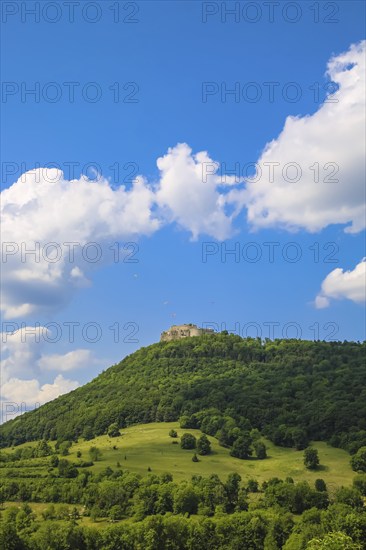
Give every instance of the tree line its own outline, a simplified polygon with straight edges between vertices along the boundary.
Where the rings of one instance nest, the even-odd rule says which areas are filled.
[[[74,480],[62,480],[62,484],[52,483],[60,489],[50,493],[43,481],[34,494],[27,494],[16,481],[3,488],[2,498],[20,499],[24,504],[10,506],[0,513],[0,547],[5,550],[67,550],[180,549],[227,549],[238,550],[244,548],[255,550],[317,550],[332,548],[343,550],[360,550],[366,548],[366,514],[362,496],[366,496],[366,475],[358,475],[352,487],[342,487],[331,497],[323,480],[318,478],[312,488],[308,482],[295,483],[290,477],[285,480],[274,478],[260,484],[254,478],[243,484],[239,475],[231,472],[223,482],[217,475],[205,477],[195,475],[188,481],[175,482],[170,474],[140,476],[123,471],[108,468],[98,474],[84,473]],[[28,501],[30,496],[37,502],[52,501],[42,512],[42,520],[37,519]],[[81,520],[82,516],[89,516],[96,526],[86,527]],[[111,522],[111,527],[98,528],[98,521],[102,518]],[[71,506],[63,505],[55,507],[54,502],[68,502]],[[252,492],[257,493],[257,498],[251,499]],[[31,482],[28,489],[35,490]],[[122,521],[130,517],[133,521]]]

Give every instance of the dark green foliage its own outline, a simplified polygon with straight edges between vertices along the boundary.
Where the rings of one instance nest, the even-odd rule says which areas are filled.
[[[58,466],[59,462],[59,457],[58,459],[57,455],[52,455],[50,458],[49,462],[50,466],[54,468]]]
[[[193,429],[198,428],[198,423],[197,419],[195,415],[187,416],[188,415],[184,415],[180,417],[180,424],[181,428],[185,429],[189,428]]]
[[[122,507],[123,506],[117,505],[119,504],[113,506],[109,509],[108,516],[112,521],[116,521],[122,519],[124,514],[124,511]]]
[[[57,452],[61,454],[63,456],[67,456],[69,453],[69,449],[70,449],[72,445],[71,441],[62,441],[64,442],[57,443],[56,446]]]
[[[78,476],[78,472],[75,466],[66,459],[60,459],[58,465],[58,469],[59,475],[60,477],[69,478],[74,478]]]
[[[34,457],[41,457],[50,456],[53,452],[52,448],[51,447],[47,442],[46,440],[42,440],[37,443],[37,444],[34,450]]]
[[[193,486],[187,485],[182,484],[175,494],[174,499],[174,503],[173,508],[175,513],[180,514],[186,514],[189,516],[197,513],[199,501],[199,497]]]
[[[249,479],[247,483],[247,488],[248,492],[252,492],[254,493],[258,492],[258,488],[259,486],[257,481],[253,479]]]
[[[365,497],[366,497],[366,474],[361,474],[357,476],[356,476],[353,481],[353,485],[360,493],[362,495]]]
[[[346,504],[354,508],[363,508],[363,501],[360,493],[357,488],[353,487],[340,487],[336,492],[335,498],[336,502]]]
[[[317,449],[311,448],[309,448],[304,451],[304,463],[305,467],[311,470],[313,470],[317,468],[319,464],[319,458]]]
[[[240,488],[238,493],[238,497],[237,504],[235,508],[235,511],[244,511],[248,510],[249,503],[246,489],[242,488]]]
[[[323,492],[321,491],[326,491],[327,489],[325,481],[322,479],[316,479],[315,482],[315,489],[318,491]]]
[[[362,447],[361,447],[351,459],[351,466],[353,470],[362,472],[366,472],[366,446]]]
[[[169,432],[169,436],[173,438],[177,438],[178,436],[177,431],[173,429],[172,428]]]
[[[31,459],[38,458],[43,458],[49,456],[53,456],[54,452],[49,444],[45,440],[41,440],[37,445],[33,447],[29,447],[17,448],[12,452],[0,453],[0,463],[10,462],[14,462]]]
[[[241,477],[235,473],[230,474],[224,484],[216,474],[208,477],[193,476],[191,481],[174,482],[170,474],[150,474],[144,478],[127,472],[117,474],[110,467],[97,474],[81,474],[78,478],[49,480],[32,486],[33,495],[40,501],[66,502],[70,504],[48,505],[42,512],[43,521],[37,521],[29,504],[8,507],[0,516],[0,548],[6,550],[133,550],[145,549],[238,550],[305,550],[309,541],[318,541],[318,547],[312,542],[312,548],[328,548],[321,541],[330,539],[329,549],[366,549],[366,516],[358,490],[344,487],[335,493],[336,502],[329,505],[327,492],[314,491],[307,482],[289,483],[276,478],[268,480],[265,490],[256,497],[256,509],[249,507],[247,489],[241,487]],[[89,528],[78,522],[84,509],[93,522],[101,519],[116,523],[127,517],[130,521],[107,527]],[[336,546],[335,541],[346,540],[348,546]],[[60,463],[68,463],[68,459],[61,459]],[[13,493],[13,498],[18,498],[18,493]],[[198,513],[198,518],[189,518]]]
[[[204,434],[198,438],[197,443],[197,451],[199,455],[207,455],[211,453],[211,444],[206,435]]]
[[[116,437],[120,436],[120,432],[119,430],[118,425],[115,421],[114,423],[110,424],[108,428],[107,433],[109,437]]]
[[[341,510],[336,509],[314,513],[313,511],[305,512],[296,526],[288,513],[280,514],[274,510],[270,515],[261,510],[237,512],[229,516],[201,518],[199,522],[193,521],[183,515],[159,515],[146,517],[142,521],[134,523],[120,523],[101,529],[86,527],[75,523],[70,509],[68,521],[57,522],[53,516],[37,527],[32,518],[27,529],[19,528],[17,518],[23,512],[16,509],[12,517],[8,516],[0,524],[0,545],[3,550],[135,550],[143,549],[208,550],[277,550],[281,548],[303,550],[358,550],[365,548],[363,536],[364,523],[361,514],[354,514],[347,507]],[[177,505],[190,510],[194,509],[194,497],[183,493]],[[124,513],[118,504],[111,508],[109,519],[114,522]],[[100,518],[101,510],[94,506],[91,515],[92,522]],[[336,511],[344,513],[336,519]]]
[[[161,483],[168,483],[173,481],[173,475],[170,473],[165,473],[160,476]]]
[[[259,441],[254,444],[254,447],[257,459],[263,459],[267,458],[267,454],[266,447],[264,443],[260,441]]]
[[[182,449],[195,449],[196,447],[196,439],[194,435],[189,433],[184,433],[181,437],[181,439],[180,444]]]
[[[192,457],[192,461],[195,462],[199,462],[199,460],[196,453],[194,453],[194,455]]]
[[[227,512],[233,512],[238,504],[238,499],[240,487],[241,477],[238,473],[234,473],[229,474],[226,482],[224,486],[227,498],[228,503],[227,508]]]
[[[364,369],[365,343],[287,340],[263,341],[223,333],[205,337],[189,338],[171,342],[158,343],[139,350],[104,372],[93,381],[32,411],[3,424],[0,428],[0,446],[4,447],[45,438],[62,441],[83,437],[87,439],[106,433],[112,423],[122,426],[165,419],[180,420],[185,429],[201,427],[210,436],[221,430],[221,443],[232,446],[237,435],[235,427],[245,432],[255,428],[281,445],[304,448],[310,440],[331,440],[332,444],[355,452],[366,443],[366,401],[364,397],[365,378],[366,374]],[[203,410],[212,411],[205,418],[198,415]]]
[[[329,501],[328,496],[326,492],[321,492],[311,489],[310,485],[306,482],[301,482],[296,484],[284,482],[280,480],[270,480],[265,490],[265,496],[264,501],[267,507],[271,507],[275,505],[279,505],[288,511],[296,514],[300,514],[309,509],[315,507],[320,509],[327,508]]]
[[[86,440],[90,440],[94,438],[94,431],[90,425],[85,425],[81,432],[81,436]]]
[[[246,432],[235,441],[232,448],[231,453],[230,451],[231,456],[242,459],[247,459],[252,455],[252,451],[251,447],[252,441],[249,432]]]
[[[289,427],[284,424],[282,424],[274,431],[272,439],[275,444],[286,447],[295,447],[298,451],[306,448],[309,442],[309,438],[307,432],[304,428],[294,427]]]

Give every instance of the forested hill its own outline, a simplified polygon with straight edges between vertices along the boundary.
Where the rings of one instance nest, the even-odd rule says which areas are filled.
[[[244,339],[238,336],[222,333],[155,344],[141,349],[105,371],[88,384],[56,399],[37,410],[11,420],[0,427],[0,443],[2,447],[39,439],[74,440],[80,436],[90,439],[106,432],[111,423],[117,422],[119,427],[140,423],[180,420],[183,427],[200,427],[202,431],[215,435],[235,426],[242,428],[257,428],[277,444],[302,447],[310,439],[325,440],[354,452],[361,444],[366,445],[366,394],[365,343],[280,340],[262,342],[258,339]]]

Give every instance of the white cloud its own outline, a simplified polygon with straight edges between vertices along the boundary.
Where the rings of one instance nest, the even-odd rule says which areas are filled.
[[[53,354],[47,353],[47,348],[53,344],[51,340],[55,337],[48,328],[39,325],[35,327],[27,326],[14,330],[4,322],[4,327],[8,331],[0,333],[1,341],[1,369],[3,380],[16,377],[28,375],[30,372],[34,374],[40,374],[50,370],[54,370],[61,372],[85,368],[100,364],[91,351],[87,349],[76,349],[64,354]]]
[[[12,186],[1,193],[2,227],[2,303],[5,318],[14,318],[38,312],[46,312],[63,306],[72,296],[76,289],[89,284],[88,275],[99,264],[114,260],[113,252],[107,248],[116,240],[131,240],[141,235],[149,235],[159,228],[160,223],[152,212],[154,194],[141,177],[136,178],[131,189],[127,190],[122,186],[115,191],[103,177],[98,181],[91,181],[84,177],[77,180],[67,181],[60,170],[41,168],[24,174]]]
[[[2,305],[5,319],[9,319],[57,310],[70,300],[76,290],[89,284],[88,275],[100,264],[115,261],[114,252],[109,247],[116,241],[130,241],[144,235],[151,235],[163,225],[174,221],[191,232],[194,239],[202,232],[222,240],[232,233],[232,217],[226,214],[224,197],[216,190],[221,180],[216,174],[219,166],[204,152],[193,155],[187,144],[179,144],[156,162],[162,175],[158,183],[149,186],[142,176],[136,178],[130,190],[122,186],[114,190],[106,179],[91,181],[84,177],[71,181],[65,180],[62,172],[55,169],[38,169],[25,173],[8,189],[2,192],[1,203],[3,224],[2,231]],[[228,177],[226,183],[230,185],[232,178]]]
[[[31,410],[39,405],[41,405],[75,389],[80,385],[77,381],[66,379],[61,375],[57,375],[52,383],[46,383],[41,385],[39,381],[33,378],[28,380],[15,378],[11,378],[2,385],[2,399],[3,403],[19,404],[19,410],[15,410],[14,413],[23,412],[21,408],[22,403],[26,403],[26,410]]]
[[[330,303],[328,298],[324,296],[320,295],[317,295],[315,299],[315,307],[318,309],[323,309],[329,307]]]
[[[328,307],[331,299],[348,299],[356,303],[364,303],[366,300],[366,260],[365,258],[352,270],[345,271],[339,267],[330,272],[322,283],[320,292],[315,300],[315,304],[316,308],[320,309]]]
[[[20,404],[25,401],[28,411],[38,403],[42,404],[74,389],[79,386],[78,381],[64,378],[61,372],[72,371],[102,364],[96,359],[91,351],[84,349],[77,349],[65,354],[51,354],[45,353],[48,338],[52,336],[47,328],[42,326],[32,327],[28,326],[12,332],[1,332],[1,354],[3,358],[1,362],[1,401],[6,410],[6,403],[18,404],[19,408],[15,410],[15,414],[22,412]],[[49,371],[57,371],[57,375],[49,380]]]
[[[314,233],[331,224],[343,224],[346,232],[357,232],[365,227],[364,127],[365,123],[365,41],[351,46],[348,51],[330,59],[327,69],[328,77],[339,86],[338,91],[312,115],[301,117],[288,117],[280,135],[266,146],[258,161],[263,173],[258,181],[237,182],[232,176],[219,176],[219,166],[204,150],[194,155],[188,144],[182,143],[169,149],[166,155],[156,159],[160,174],[157,182],[149,183],[139,175],[129,190],[122,186],[114,190],[105,178],[93,182],[84,177],[71,181],[65,180],[62,172],[55,169],[39,169],[25,174],[1,195],[3,252],[1,300],[5,319],[18,318],[37,313],[49,313],[63,307],[78,289],[90,284],[90,275],[100,264],[113,261],[113,252],[108,248],[113,242],[137,239],[142,235],[151,235],[167,223],[175,223],[192,234],[194,240],[202,233],[222,241],[236,233],[232,222],[246,208],[248,221],[253,229],[280,227],[289,230],[304,229]],[[94,264],[81,248],[92,241],[101,248],[102,256]],[[294,168],[284,171],[287,163],[298,163],[302,176],[296,183],[287,181],[294,175]],[[339,166],[339,172],[333,175],[334,182],[325,182],[324,178],[331,175],[332,167],[331,162]],[[24,256],[25,246],[28,251],[38,246],[36,254]],[[271,182],[269,164],[277,163]],[[319,182],[314,182],[316,163],[319,167]],[[326,301],[319,298],[318,305],[325,307]],[[58,261],[50,261],[60,252]],[[75,249],[71,243],[78,243]]]
[[[310,232],[316,232],[331,224],[346,224],[345,232],[357,233],[365,227],[365,166],[364,162],[365,142],[365,41],[350,47],[348,51],[330,59],[327,70],[328,77],[340,87],[314,114],[301,117],[288,117],[279,137],[268,143],[258,161],[261,170],[257,175],[257,181],[248,181],[245,190],[236,190],[231,192],[231,199],[236,200],[248,208],[248,221],[254,229],[273,227],[280,227],[289,230],[296,230],[302,228]],[[319,182],[315,182],[315,163],[319,163]],[[269,165],[264,163],[279,163],[273,169],[273,176],[271,181]],[[292,167],[285,168],[288,163],[297,163],[300,168]],[[328,175],[339,182],[324,181]],[[288,181],[296,179],[297,171],[301,176],[298,182]],[[339,166],[338,173],[331,174]]]
[[[232,221],[233,217],[225,212],[226,201],[224,195],[219,193],[218,188],[221,180],[217,174],[220,165],[211,159],[205,151],[192,156],[192,150],[187,144],[182,143],[169,149],[167,154],[157,160],[157,165],[161,173],[159,185],[156,196],[159,206],[164,210],[165,218],[171,222],[175,221],[182,227],[190,231],[194,240],[201,234],[206,234],[221,240],[228,238],[233,234]]]
[[[89,367],[96,364],[96,361],[91,351],[86,349],[77,349],[62,355],[62,354],[43,355],[39,360],[38,364],[41,370],[69,371],[82,368]]]

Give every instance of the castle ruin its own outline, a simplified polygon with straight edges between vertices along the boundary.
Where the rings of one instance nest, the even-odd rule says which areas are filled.
[[[160,341],[163,342],[181,339],[184,338],[196,336],[201,336],[204,334],[213,334],[214,332],[212,329],[200,328],[196,325],[189,323],[191,324],[175,325],[171,326],[168,330],[161,333]]]

